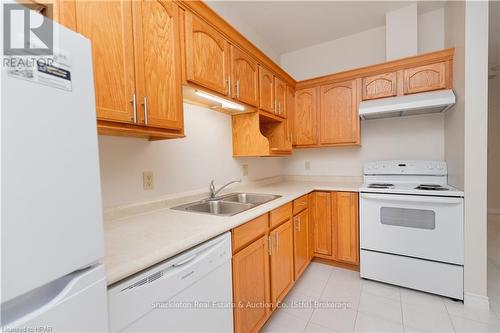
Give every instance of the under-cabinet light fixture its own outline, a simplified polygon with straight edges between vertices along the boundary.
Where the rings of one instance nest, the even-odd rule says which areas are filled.
[[[245,109],[244,107],[238,104],[228,101],[224,99],[204,92],[196,89],[195,94],[199,96],[216,102],[221,103],[222,108],[226,108],[235,110],[240,111],[244,111]]]

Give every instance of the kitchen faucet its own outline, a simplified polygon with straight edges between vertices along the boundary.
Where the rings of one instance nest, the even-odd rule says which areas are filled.
[[[212,200],[217,198],[217,194],[222,190],[228,186],[234,183],[239,183],[243,180],[240,179],[239,180],[235,180],[228,183],[222,186],[217,190],[216,190],[214,182],[214,180],[211,181],[209,188],[209,200]]]

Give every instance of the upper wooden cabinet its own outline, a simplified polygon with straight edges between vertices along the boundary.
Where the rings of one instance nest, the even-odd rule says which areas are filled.
[[[332,202],[332,217],[334,248],[333,255],[336,260],[355,265],[359,264],[359,255],[358,204],[358,194],[353,192],[335,192],[331,194]]]
[[[321,87],[320,104],[320,145],[351,144],[359,143],[358,89],[357,88],[357,80],[351,80],[349,81],[335,83]]]
[[[289,86],[287,86],[287,94],[286,107],[287,111],[286,126],[286,135],[287,141],[291,144],[293,141],[293,125],[295,110],[295,89]]]
[[[421,66],[404,70],[404,94],[408,94],[441,89],[448,87],[447,62],[440,62],[438,63]]]
[[[233,84],[232,97],[237,100],[253,106],[257,106],[259,99],[258,83],[259,79],[259,71],[257,62],[245,52],[241,51],[238,47],[231,46],[231,81]]]
[[[274,113],[275,90],[274,89],[274,77],[273,73],[265,68],[266,67],[259,66],[259,109],[272,113]]]
[[[179,42],[179,8],[175,3],[168,1],[134,1],[135,39],[135,59],[137,93],[143,111],[139,113],[139,121],[146,125],[163,128],[182,129],[183,123],[181,80],[181,64]]]
[[[275,107],[275,114],[279,116],[279,117],[286,118],[287,114],[287,102],[286,104],[287,96],[287,88],[286,83],[279,78],[275,76],[274,77],[274,89],[275,103],[274,101]]]
[[[317,143],[317,107],[318,109],[317,100],[318,102],[317,93],[317,88],[307,88],[305,89],[297,90],[295,97],[295,109],[293,115],[293,144],[299,146],[313,145]]]
[[[185,24],[186,70],[187,80],[191,82],[212,90],[218,93],[226,95],[230,95],[229,56],[229,43],[218,31],[202,19],[187,10],[185,17]]]
[[[64,8],[74,10],[74,28],[92,41],[95,93],[99,133],[137,136],[156,139],[183,137],[183,116],[181,86],[181,71],[179,21],[179,8],[174,2],[166,1],[74,1],[74,8],[66,4]],[[64,17],[72,17],[67,12]]]
[[[137,103],[138,97],[136,93],[134,65],[134,43],[132,2],[128,1],[76,1],[76,27],[77,31],[91,40],[92,44],[95,92],[97,117],[100,119],[131,123],[137,120],[137,107],[134,111],[134,95]]]
[[[391,72],[367,77],[363,78],[362,85],[362,96],[363,100],[375,99],[380,98],[396,96],[397,94],[397,72]]]

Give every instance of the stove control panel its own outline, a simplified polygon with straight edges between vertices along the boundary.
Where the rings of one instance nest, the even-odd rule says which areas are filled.
[[[442,161],[412,160],[388,160],[384,161],[372,161],[364,163],[364,175],[369,175],[440,175],[438,176],[447,175],[447,167],[446,162]]]

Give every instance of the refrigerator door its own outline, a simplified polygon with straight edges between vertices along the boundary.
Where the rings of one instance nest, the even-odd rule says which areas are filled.
[[[101,198],[91,48],[90,40],[59,25],[55,25],[57,53],[64,55],[64,61],[70,73],[69,80],[37,82],[14,76],[6,69],[1,70],[1,185],[2,189],[1,200],[1,302],[5,302],[98,261],[104,254]]]
[[[108,332],[108,324],[106,290],[106,285],[103,266],[99,265],[82,271],[77,271],[2,305],[1,324],[6,331],[30,332],[36,327],[39,331],[54,332]]]

